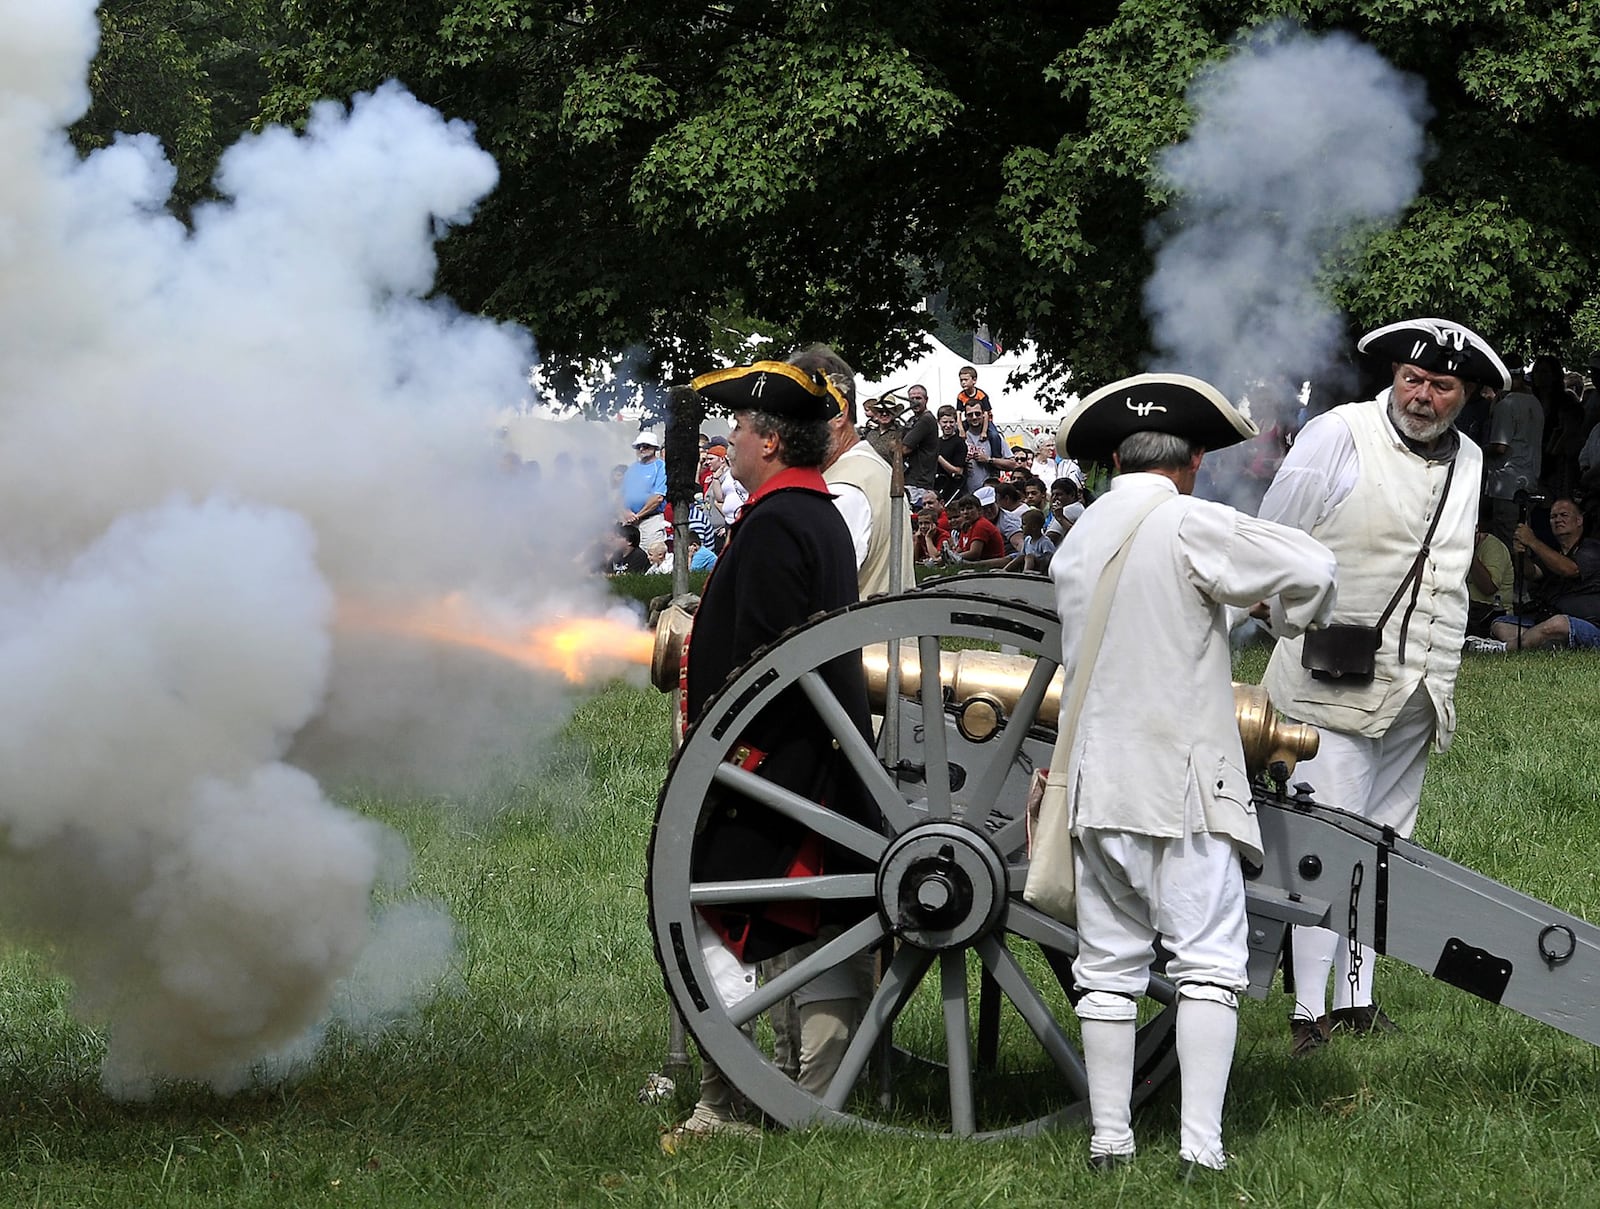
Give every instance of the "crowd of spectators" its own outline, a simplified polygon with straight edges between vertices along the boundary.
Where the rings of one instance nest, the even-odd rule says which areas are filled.
[[[969,365],[960,372],[961,391],[951,403],[932,408],[927,387],[916,383],[900,393],[864,400],[859,436],[891,465],[902,469],[908,534],[916,561],[928,567],[964,564],[1044,574],[1055,548],[1090,499],[1078,464],[1058,454],[1053,436],[1007,438],[994,422],[989,395],[977,386],[977,370]],[[672,571],[674,557],[671,503],[667,499],[661,433],[645,429],[634,442],[636,462],[613,468],[610,483],[617,523],[606,548],[596,556],[595,563],[605,575]],[[726,437],[703,432],[696,495],[687,518],[691,534],[691,570],[710,569],[726,544],[728,531],[749,495],[728,468]]]
[[[1600,498],[1600,353],[1593,355],[1584,374],[1564,372],[1558,358],[1540,355],[1526,371],[1515,369],[1509,391],[1483,390],[1462,412],[1457,426],[1483,448],[1485,466],[1477,546],[1469,577],[1471,645],[1480,650],[1600,647],[1600,539],[1590,536]],[[1054,436],[1006,437],[995,422],[990,397],[979,385],[975,367],[960,370],[960,393],[936,406],[923,384],[863,402],[859,436],[903,475],[909,537],[915,561],[923,566],[1045,573],[1054,550],[1093,498],[1078,464],[1055,449]],[[598,564],[605,573],[670,572],[674,561],[661,434],[646,429],[635,441],[635,463],[614,468],[610,484],[619,523]],[[748,494],[728,467],[726,437],[702,434],[698,489],[689,516],[691,570],[712,567]],[[1277,423],[1254,442],[1242,474],[1269,473],[1307,416],[1303,409],[1294,423]]]

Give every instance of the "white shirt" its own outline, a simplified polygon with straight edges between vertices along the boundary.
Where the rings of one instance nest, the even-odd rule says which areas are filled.
[[[1073,741],[1068,770],[1052,767],[1049,780],[1067,786],[1074,833],[1091,828],[1167,837],[1202,831],[1225,836],[1259,861],[1260,841],[1235,715],[1226,606],[1246,607],[1264,598],[1280,598],[1285,627],[1294,631],[1326,620],[1333,608],[1335,560],[1326,547],[1298,530],[1254,518],[1223,505],[1180,495],[1171,480],[1159,474],[1119,475],[1108,492],[1087,509],[1056,550],[1050,569],[1062,625],[1063,661],[1069,695],[1089,605],[1100,576],[1153,492],[1167,497],[1144,521],[1130,547]]]
[[[721,498],[718,503],[726,524],[731,525],[736,519],[749,494],[745,487],[735,478],[730,469],[724,466],[718,474],[711,479],[708,486],[721,492]]]
[[[873,519],[869,500],[864,491],[850,483],[835,482],[829,484],[829,490],[833,493],[835,506],[843,518],[850,532],[855,553],[856,566],[859,573],[867,557],[872,534]]]

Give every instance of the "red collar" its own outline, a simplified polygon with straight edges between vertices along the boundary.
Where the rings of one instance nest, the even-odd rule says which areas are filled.
[[[781,471],[768,480],[748,498],[745,508],[750,507],[762,499],[778,491],[797,488],[809,490],[825,495],[832,495],[820,471],[811,467],[790,467]]]

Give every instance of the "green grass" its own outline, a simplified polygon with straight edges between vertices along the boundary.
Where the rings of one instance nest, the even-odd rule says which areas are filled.
[[[1382,999],[1407,1031],[1401,1038],[1338,1043],[1301,1064],[1285,1059],[1285,997],[1245,1003],[1227,1123],[1234,1168],[1207,1188],[1175,1187],[1176,1086],[1165,1088],[1136,1120],[1142,1157],[1124,1174],[1096,1179],[1085,1170],[1083,1126],[1028,1140],[980,1145],[848,1132],[770,1133],[758,1141],[717,1141],[662,1155],[656,1136],[692,1098],[650,1109],[634,1093],[665,1052],[667,1017],[645,925],[644,854],[656,793],[667,761],[668,700],[652,691],[611,686],[583,705],[536,777],[465,809],[346,795],[405,834],[412,846],[414,890],[446,903],[461,929],[459,978],[420,1018],[372,1042],[334,1036],[310,1071],[288,1084],[225,1099],[188,1087],[166,1087],[148,1104],[113,1103],[97,1087],[101,1038],[69,1016],[69,991],[33,953],[10,951],[0,967],[0,1206],[487,1206],[592,1205],[801,1206],[1254,1205],[1259,1206],[1588,1205],[1600,1202],[1600,1051],[1388,962],[1379,972]],[[1417,837],[1455,859],[1590,919],[1600,919],[1600,797],[1592,764],[1600,744],[1593,688],[1600,665],[1581,655],[1468,660],[1462,677],[1457,745],[1431,762]],[[1245,653],[1241,678],[1259,677],[1260,652]]]

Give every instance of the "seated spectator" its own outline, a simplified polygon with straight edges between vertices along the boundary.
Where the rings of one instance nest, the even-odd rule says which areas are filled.
[[[650,559],[639,547],[640,533],[637,525],[630,523],[618,524],[612,548],[608,575],[644,573],[650,569]]]
[[[925,504],[918,513],[915,528],[913,557],[917,561],[930,564],[939,562],[945,546],[950,542],[950,532],[941,519],[941,511],[937,504]]]
[[[689,544],[690,555],[689,568],[691,572],[708,571],[713,568],[717,560],[717,554],[707,545],[702,542],[697,535],[692,535]]]
[[[1573,500],[1564,496],[1553,501],[1549,518],[1556,545],[1542,543],[1527,523],[1518,524],[1512,553],[1525,559],[1527,577],[1535,582],[1533,610],[1498,618],[1491,624],[1492,637],[1513,650],[1529,650],[1547,646],[1590,649],[1600,647],[1600,541],[1584,538],[1585,519]]]
[[[1022,540],[1020,550],[1005,566],[1004,570],[1040,573],[1045,573],[1056,546],[1045,533],[1045,516],[1039,509],[1026,508],[1022,511],[1021,522]]]
[[[1468,575],[1469,603],[1467,634],[1476,637],[1488,639],[1491,620],[1506,612],[1506,603],[1513,602],[1514,580],[1512,559],[1505,545],[1489,531],[1489,511],[1485,507],[1480,513],[1473,558]]]
[[[956,518],[958,530],[951,545],[946,548],[944,559],[950,563],[993,563],[997,565],[1006,558],[1006,548],[998,530],[983,514],[983,508],[977,496],[969,494],[958,498],[956,505]]]
[[[1042,513],[1048,512],[1049,507],[1048,486],[1044,481],[1033,475],[1028,475],[1020,481],[1019,485],[1022,492],[1024,507],[1037,509]]]
[[[1025,508],[1021,489],[1016,483],[1002,482],[994,491],[994,504],[990,506],[981,490],[978,494],[979,501],[985,504],[985,514],[997,527],[1010,552],[1017,552],[1022,545],[1021,517]]]
[[[649,565],[648,572],[658,574],[670,574],[673,569],[673,557],[665,542],[656,542],[648,546],[645,550]]]
[[[1046,532],[1057,545],[1062,540],[1084,510],[1081,489],[1075,480],[1067,476],[1057,477],[1050,487],[1050,509],[1046,522]]]

